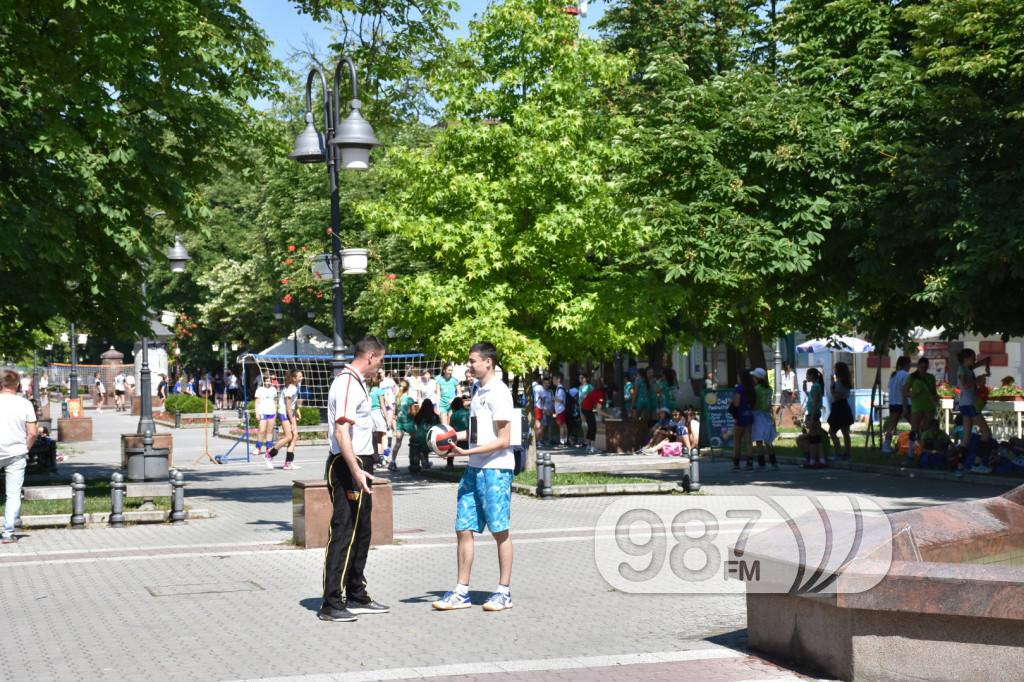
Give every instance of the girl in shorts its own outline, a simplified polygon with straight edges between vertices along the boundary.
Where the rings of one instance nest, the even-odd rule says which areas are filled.
[[[778,435],[772,411],[772,405],[774,394],[772,388],[769,383],[766,370],[762,368],[756,368],[752,373],[755,383],[755,400],[752,429],[752,441],[756,444],[758,464],[762,469],[766,466],[765,449],[767,449],[768,459],[773,470],[779,469],[773,444]]]
[[[280,393],[277,412],[281,423],[282,436],[269,451],[268,460],[276,455],[281,447],[287,447],[286,458],[283,469],[288,470],[298,469],[300,467],[294,464],[295,447],[298,439],[298,422],[301,416],[298,407],[298,388],[304,377],[300,370],[292,369],[286,376],[286,385]]]
[[[263,375],[262,385],[255,391],[255,414],[259,422],[257,441],[257,455],[263,454],[266,446],[265,462],[268,469],[274,469],[269,450],[273,443],[273,437],[274,427],[277,415],[277,389],[272,386],[272,378],[268,375]]]
[[[808,369],[805,376],[806,392],[807,398],[804,431],[797,439],[798,446],[805,455],[804,469],[822,468],[826,466],[822,452],[821,408],[824,392],[824,383],[822,374],[818,369],[813,367]]]
[[[927,357],[923,357],[918,360],[916,371],[909,375],[904,387],[905,396],[903,402],[904,406],[908,404],[908,399],[911,406],[911,428],[907,457],[902,461],[902,466],[908,466],[913,463],[916,452],[916,444],[919,435],[927,429],[939,406],[939,399],[936,388],[935,378],[929,371],[930,362]]]
[[[834,376],[831,388],[831,410],[828,418],[830,438],[836,451],[839,452],[839,443],[838,434],[842,432],[843,436],[844,451],[839,454],[839,458],[845,460],[850,458],[851,441],[850,428],[854,421],[854,417],[848,401],[849,396],[852,389],[852,379],[850,370],[847,364],[843,362],[836,362],[834,369]]]
[[[985,377],[990,376],[990,359],[988,358],[981,362],[977,361],[975,351],[965,348],[958,353],[959,368],[957,374],[960,393],[959,400],[959,411],[962,418],[963,428],[962,439],[958,449],[959,460],[958,467],[958,473],[963,467],[963,459],[966,454],[974,428],[976,427],[983,442],[987,444],[991,441],[991,432],[987,423],[981,413],[980,407],[985,403],[977,400],[978,394],[978,379],[975,375],[974,369],[980,366],[985,366]],[[982,471],[976,473],[988,473]]]

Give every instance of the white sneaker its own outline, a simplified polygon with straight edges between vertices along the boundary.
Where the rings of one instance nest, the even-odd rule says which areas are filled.
[[[274,466],[272,458],[268,455],[264,455],[265,463],[267,469],[272,470],[274,469]]]
[[[512,608],[513,605],[510,591],[508,592],[496,592],[492,593],[482,607],[486,611],[499,611]]]

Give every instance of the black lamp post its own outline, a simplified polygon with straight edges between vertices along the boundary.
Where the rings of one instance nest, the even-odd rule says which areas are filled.
[[[147,432],[154,435],[156,431],[152,410],[151,373],[148,361],[148,348],[149,342],[147,333],[142,338],[142,359],[139,382],[141,395],[140,412],[140,418],[136,434],[143,435]],[[167,257],[172,272],[178,273],[184,272],[190,257],[179,237],[176,233],[174,245],[167,252]],[[145,323],[148,328],[151,324],[148,307],[145,279],[143,279],[143,301],[146,308]],[[154,219],[165,213],[161,211],[149,216]]]
[[[338,184],[338,164],[346,169],[364,170],[368,168],[370,150],[381,145],[370,125],[361,114],[362,104],[358,97],[356,64],[349,56],[343,56],[334,70],[333,91],[328,85],[327,79],[322,70],[315,66],[308,72],[306,88],[306,127],[297,138],[290,158],[301,163],[327,162],[331,196],[332,259],[333,327],[333,366],[336,374],[344,365],[344,297],[341,275],[340,207]],[[312,97],[313,82],[316,77],[320,79],[323,92],[323,103],[327,142],[314,125]],[[344,121],[340,120],[340,105],[339,94],[343,66],[348,66],[352,85],[352,99],[349,104],[350,113]]]

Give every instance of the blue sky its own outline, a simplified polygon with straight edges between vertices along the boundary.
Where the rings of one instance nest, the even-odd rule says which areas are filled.
[[[322,50],[328,43],[330,34],[326,27],[314,21],[307,15],[298,14],[293,3],[286,0],[243,0],[242,4],[246,10],[263,28],[274,43],[272,50],[275,57],[284,60],[297,48],[304,46],[307,36]],[[475,15],[482,13],[487,4],[487,0],[465,0],[460,3],[460,9],[454,16],[454,20],[458,27],[451,35],[458,36],[465,35],[468,23]],[[584,28],[591,28],[596,20],[600,18],[606,3],[602,0],[592,0],[588,15],[583,21]],[[565,5],[574,4],[566,0]]]

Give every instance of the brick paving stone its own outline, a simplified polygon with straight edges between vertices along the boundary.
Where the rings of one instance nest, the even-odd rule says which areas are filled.
[[[613,498],[535,499],[516,495],[512,506],[513,537],[518,539],[512,592],[517,606],[507,613],[489,614],[477,608],[451,613],[433,613],[428,603],[453,585],[455,560],[452,532],[455,484],[423,481],[403,474],[394,477],[395,527],[405,544],[372,550],[368,567],[371,594],[395,608],[391,615],[363,617],[353,624],[320,623],[313,614],[319,603],[323,551],[270,548],[291,537],[291,480],[320,477],[324,449],[310,447],[298,449],[299,472],[267,471],[260,463],[186,466],[188,504],[213,510],[217,517],[181,525],[139,525],[126,528],[44,529],[30,531],[18,545],[0,547],[0,611],[11,656],[0,657],[0,679],[248,679],[289,678],[349,680],[436,672],[441,665],[477,664],[479,671],[459,674],[484,680],[513,679],[495,675],[503,670],[531,679],[595,679],[595,671],[612,679],[785,679],[786,671],[747,655],[744,646],[745,604],[740,595],[630,595],[610,590],[597,572],[590,529]],[[779,472],[732,474],[727,459],[704,463],[705,488],[712,494],[804,494],[817,491],[865,493],[890,510],[998,494],[999,488],[842,471],[806,471],[790,466]],[[108,477],[120,459],[118,433],[133,431],[137,419],[105,412],[94,419],[95,441],[82,444],[62,472]],[[595,657],[686,653],[694,649],[727,651],[729,658],[701,661],[663,660],[580,668],[579,661]],[[490,537],[479,540],[472,587],[477,604],[493,589],[497,575],[496,551]],[[202,430],[175,431],[177,463],[191,465],[203,448]],[[536,661],[576,661],[546,674],[564,677],[537,677]],[[5,556],[33,563],[5,564]]]

